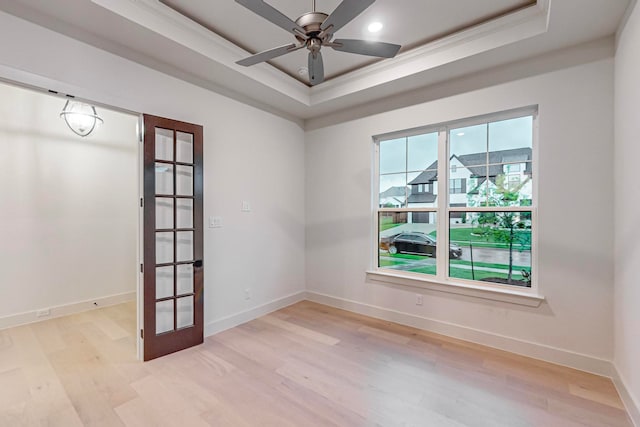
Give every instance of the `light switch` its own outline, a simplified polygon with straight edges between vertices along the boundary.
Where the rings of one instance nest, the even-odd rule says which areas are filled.
[[[222,217],[212,216],[210,217],[209,218],[209,228],[221,228],[222,226]]]
[[[243,212],[250,212],[251,210],[251,206],[249,201],[242,201],[242,205],[241,210]]]

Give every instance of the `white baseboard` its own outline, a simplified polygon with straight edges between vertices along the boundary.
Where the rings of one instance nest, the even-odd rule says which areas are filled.
[[[549,346],[517,339],[450,323],[396,311],[385,308],[318,293],[308,290],[306,294],[308,300],[372,317],[405,325],[498,349],[557,364],[604,376],[611,377],[613,369],[610,361]]]
[[[2,329],[45,320],[81,312],[98,308],[136,300],[136,291],[124,293],[96,298],[82,301],[25,312],[7,316],[0,317],[0,329]],[[39,313],[48,310],[48,314],[38,316]]]
[[[634,398],[629,392],[624,381],[620,375],[614,363],[612,371],[612,380],[616,388],[633,423],[635,427],[640,427],[640,402],[637,402]]]
[[[237,313],[214,321],[206,324],[204,332],[205,337],[210,336],[250,321],[280,309],[304,300],[306,295],[306,291],[302,291],[280,298],[248,310]]]

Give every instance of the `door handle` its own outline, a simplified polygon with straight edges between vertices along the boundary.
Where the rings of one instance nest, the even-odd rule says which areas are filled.
[[[201,260],[195,260],[193,264],[194,268],[201,268],[203,265],[203,261]]]

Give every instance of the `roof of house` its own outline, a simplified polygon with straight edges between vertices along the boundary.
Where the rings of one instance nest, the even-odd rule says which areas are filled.
[[[411,194],[408,198],[408,202],[411,203],[431,203],[435,202],[437,196],[432,193],[418,193],[416,194]]]
[[[531,156],[532,152],[531,148],[520,148],[516,149],[501,150],[488,153],[488,159],[489,163],[488,170],[488,175],[493,182],[496,176],[503,173],[503,165],[507,163],[522,163],[527,162],[524,173],[528,175],[532,174]],[[462,155],[452,155],[451,158],[457,158],[465,167],[471,171],[472,177],[486,177],[487,175],[487,152]],[[438,162],[436,161],[430,165],[417,177],[408,184],[411,185],[429,183],[437,180],[437,170]]]
[[[400,186],[394,186],[396,187],[391,187],[380,194],[380,198],[393,197],[402,197],[406,196],[406,191],[407,191],[406,187]]]

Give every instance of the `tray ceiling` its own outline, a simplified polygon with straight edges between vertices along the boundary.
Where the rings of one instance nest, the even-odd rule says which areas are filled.
[[[378,0],[338,32],[335,37],[382,41],[403,45],[400,54],[433,41],[535,4],[536,0],[436,0],[426,1],[404,0]],[[251,54],[296,41],[294,37],[282,29],[256,15],[232,0],[195,1],[191,0],[161,0],[162,3],[224,38]],[[323,49],[326,81],[336,77],[379,61],[375,58]],[[272,65],[306,84],[308,78],[299,72],[300,68],[306,66],[308,51],[304,49],[270,61]],[[266,1],[294,21],[303,14],[312,10],[312,2],[296,0],[271,0]],[[339,5],[340,0],[316,0],[316,10],[329,14]],[[383,29],[373,34],[366,29],[371,22],[383,23]]]

